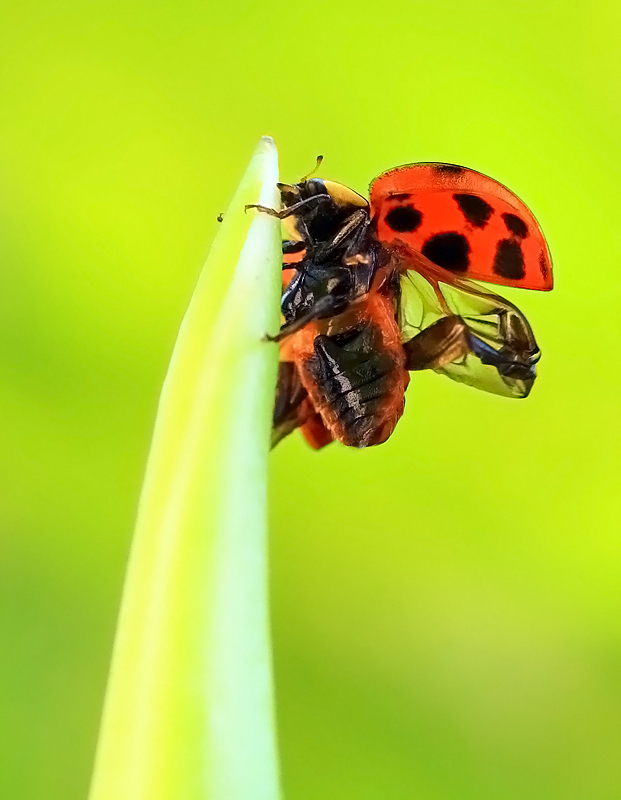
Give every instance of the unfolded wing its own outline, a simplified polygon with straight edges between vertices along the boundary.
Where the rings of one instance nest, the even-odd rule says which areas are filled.
[[[541,355],[530,326],[523,314],[510,302],[481,288],[477,284],[450,277],[447,281],[429,280],[419,272],[409,269],[401,278],[401,295],[398,314],[403,345],[408,357],[407,367],[411,370],[430,369],[478,389],[508,397],[521,398],[529,394],[536,376],[535,366]]]

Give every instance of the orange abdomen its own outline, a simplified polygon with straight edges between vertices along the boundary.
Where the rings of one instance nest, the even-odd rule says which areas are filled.
[[[296,366],[302,383],[325,429],[334,438],[349,446],[364,447],[382,443],[390,436],[404,410],[404,396],[410,377],[405,367],[405,354],[401,345],[399,330],[395,317],[393,299],[375,292],[354,305],[344,314],[330,320],[310,323],[287,344],[288,354]],[[309,442],[317,447],[317,420],[308,432]],[[307,433],[303,424],[302,433]]]

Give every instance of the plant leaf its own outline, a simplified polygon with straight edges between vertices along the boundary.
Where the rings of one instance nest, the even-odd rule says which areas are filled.
[[[277,207],[277,151],[271,138],[262,138],[217,235],[182,324],[161,395],[124,590],[91,792],[90,800],[277,800],[279,793],[274,725],[267,591],[266,528],[266,477],[278,350],[263,337],[278,330],[281,258],[278,220],[243,208],[248,202]]]

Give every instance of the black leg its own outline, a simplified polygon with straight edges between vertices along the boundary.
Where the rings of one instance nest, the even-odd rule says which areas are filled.
[[[284,240],[282,243],[282,251],[284,255],[296,254],[306,249],[306,245],[304,241],[298,240]]]
[[[266,335],[266,340],[273,342],[279,342],[288,336],[300,330],[310,322],[315,320],[334,316],[342,312],[346,308],[349,301],[347,297],[336,295],[325,295],[317,300],[308,311],[293,322],[283,325],[277,335],[273,337]]]
[[[263,213],[282,219],[295,214],[302,208],[310,204],[318,202],[332,201],[331,197],[326,194],[321,194],[312,196],[279,211],[274,209],[257,204],[250,204],[245,206],[246,211],[253,208]]]
[[[279,368],[273,416],[272,443],[272,448],[290,433],[305,422],[314,412],[314,408],[308,399],[306,391],[303,387],[295,365],[290,362],[280,362]]]
[[[358,245],[361,238],[360,234],[366,229],[369,221],[368,213],[362,209],[351,214],[345,223],[337,232],[332,239],[321,245],[321,257],[324,258],[341,245],[344,241],[348,239],[357,228],[361,230],[352,241],[352,245],[347,247],[347,255],[350,255],[350,251],[360,249],[357,247],[352,247],[353,244]]]

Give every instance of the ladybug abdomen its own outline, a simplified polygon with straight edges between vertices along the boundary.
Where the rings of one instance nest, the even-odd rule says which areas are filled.
[[[317,412],[332,436],[347,445],[361,448],[382,443],[389,438],[404,410],[404,395],[409,379],[394,313],[386,313],[392,305],[387,298],[374,295],[365,302],[365,314],[358,314],[354,325],[337,333],[316,335],[313,340],[312,352],[297,360],[301,379]]]

